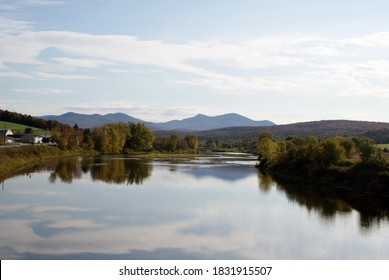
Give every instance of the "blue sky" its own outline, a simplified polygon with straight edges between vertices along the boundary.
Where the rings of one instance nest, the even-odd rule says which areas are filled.
[[[101,113],[122,112],[149,121],[164,121],[189,117],[199,113],[213,115],[235,112],[257,120],[268,119],[280,124],[323,119],[345,119],[389,122],[389,1],[371,0],[367,1],[247,0],[113,0],[109,1],[23,0],[0,0],[0,108],[32,115],[59,114],[70,111],[82,113]]]

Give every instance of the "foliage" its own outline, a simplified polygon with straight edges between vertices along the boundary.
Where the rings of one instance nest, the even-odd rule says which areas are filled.
[[[126,124],[122,123],[118,123],[114,124],[107,124],[101,127],[98,127],[92,130],[91,135],[91,139],[93,139],[93,144],[96,150],[102,154],[118,154],[122,152],[125,144],[128,138],[130,137],[131,133],[129,128]],[[87,144],[92,146],[92,143]],[[90,140],[88,137],[88,143]]]
[[[370,139],[374,139],[374,142],[380,144],[389,143],[389,128],[382,128],[380,129],[374,130],[370,130],[364,134],[362,136]]]
[[[207,151],[208,144],[204,141],[199,141],[195,134],[188,134],[181,138],[175,134],[173,134],[169,136],[162,136],[156,137],[153,144],[153,148],[158,151],[172,153],[190,153],[194,154],[199,153],[200,148]]]
[[[262,165],[265,166],[272,164],[277,158],[280,148],[278,144],[273,140],[273,134],[271,133],[264,132],[259,135],[257,150],[259,155],[259,159]]]
[[[348,138],[355,137],[367,137],[372,139],[377,143],[389,143],[389,123],[358,121],[336,120],[326,120],[322,121],[319,121],[296,123],[284,125],[276,125],[268,127],[231,127],[198,132],[196,133],[199,138],[200,139],[226,141],[233,141],[245,139],[252,139],[257,138],[259,131],[268,131],[273,133],[275,138],[279,140],[284,139],[292,135],[304,138],[308,137],[310,135],[314,135],[320,138],[327,138],[337,136],[337,135]]]
[[[97,127],[92,130],[89,138],[87,135],[84,142],[88,148],[94,147],[100,154],[118,154],[127,152],[137,152],[148,151],[153,148],[152,144],[155,137],[153,133],[142,123],[131,123],[127,124],[120,122],[113,124],[107,124],[101,127]]]
[[[125,143],[125,144],[124,148],[129,151],[141,152],[142,151],[149,151],[151,150],[153,146],[152,145],[155,138],[154,134],[150,131],[150,129],[146,127],[144,123],[129,123],[129,128],[130,132]]]
[[[360,155],[362,162],[367,162],[371,161],[376,153],[376,148],[374,143],[372,140],[365,138],[364,138],[359,141],[359,147]]]
[[[24,129],[24,133],[28,134],[32,134],[33,133],[33,129],[31,127],[27,127]]]
[[[154,139],[153,148],[159,151],[174,152],[172,153],[176,152],[179,145],[180,140],[181,141],[177,135],[175,134],[173,134],[169,136],[163,136],[157,137]]]
[[[289,137],[282,141],[275,142],[269,138],[263,138],[263,135],[259,137],[258,148],[258,153],[262,159],[268,159],[268,164],[279,165],[292,164],[296,166],[310,165],[315,168],[322,167],[328,167],[334,165],[348,164],[348,162],[352,160],[356,152],[356,148],[353,141],[350,139],[338,136],[324,139],[320,139],[312,135],[303,138],[295,136]]]
[[[319,149],[319,155],[320,161],[323,166],[328,166],[338,164],[340,160],[344,158],[345,156],[345,152],[343,148],[336,140],[336,139],[331,138],[325,140],[320,144]]]
[[[91,151],[95,149],[95,144],[92,138],[92,135],[90,130],[89,129],[85,129],[84,132],[84,141],[82,145],[82,148],[87,151]]]
[[[0,109],[0,120],[24,125],[37,128],[50,130],[59,125],[60,123],[57,121],[49,120],[45,120],[27,115]]]
[[[77,147],[82,146],[84,139],[84,132],[81,130],[76,130],[72,127],[68,125],[60,124],[59,124],[51,130],[51,135],[53,139],[57,144],[59,148],[63,150],[70,149]]]
[[[194,134],[187,134],[184,139],[187,146],[187,147],[193,151],[193,153],[197,153],[199,148],[199,142],[197,136]]]
[[[360,138],[351,139],[338,136],[322,139],[312,136],[304,138],[292,136],[282,141],[275,142],[269,138],[260,137],[258,141],[259,167],[272,173],[298,181],[304,181],[312,183],[335,185],[342,185],[346,187],[359,188],[359,190],[380,193],[389,193],[389,156],[383,153],[382,149],[377,149],[372,139]]]

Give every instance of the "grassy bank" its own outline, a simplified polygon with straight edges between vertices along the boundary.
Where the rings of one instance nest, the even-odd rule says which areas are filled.
[[[25,146],[19,146],[3,148],[0,148],[0,181],[1,181],[24,169],[35,165],[43,162],[47,160],[52,159],[72,156],[81,155],[83,151],[79,148],[70,150],[62,150],[55,146],[31,145],[27,145]]]
[[[383,149],[389,149],[389,144],[377,144],[377,147]]]
[[[82,148],[75,148],[71,150],[62,150],[55,146],[31,145],[27,145],[25,146],[20,146],[0,148],[0,182],[16,173],[25,169],[44,162],[47,160],[72,156],[82,155],[83,153]],[[189,158],[211,156],[210,154],[186,154],[180,153],[176,154],[172,153],[137,153],[126,155],[128,156],[140,158]],[[95,153],[94,151],[89,153]]]

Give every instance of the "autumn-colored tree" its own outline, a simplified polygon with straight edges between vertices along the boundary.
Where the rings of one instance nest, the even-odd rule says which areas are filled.
[[[98,127],[92,130],[92,137],[96,150],[103,154],[118,154],[122,152],[124,148],[126,141],[130,137],[131,133],[129,127],[124,123],[120,123],[113,124],[107,124],[101,127]]]
[[[338,140],[337,142],[335,138],[331,138],[323,141],[320,145],[320,160],[323,166],[328,166],[336,164],[342,159],[345,157],[345,151],[343,147],[339,145]]]
[[[257,151],[259,155],[258,159],[259,159],[261,165],[264,166],[270,165],[275,162],[279,154],[280,148],[278,144],[273,140],[273,136],[271,133],[263,132],[259,135],[257,149]]]
[[[360,157],[362,162],[368,162],[372,160],[373,159],[376,152],[376,148],[373,140],[365,138],[361,139],[360,139],[358,148],[360,153]]]
[[[199,148],[199,142],[197,136],[194,134],[187,134],[184,139],[187,145],[187,147],[193,151],[193,153],[197,153]]]
[[[59,148],[64,150],[67,149],[74,147],[76,144],[76,142],[74,138],[75,137],[73,128],[67,125],[59,125],[52,129],[51,134],[54,140],[57,144]]]
[[[130,134],[126,141],[125,145],[125,149],[131,151],[139,152],[144,151],[148,151],[152,149],[153,147],[152,145],[155,138],[154,134],[143,123],[129,123],[129,126]]]
[[[177,135],[170,135],[170,136],[167,141],[166,146],[168,151],[174,152],[176,150],[178,143],[179,139]]]

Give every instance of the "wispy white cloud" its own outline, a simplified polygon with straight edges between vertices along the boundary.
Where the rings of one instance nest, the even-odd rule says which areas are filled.
[[[346,38],[342,39],[341,42],[342,43],[346,45],[352,45],[366,47],[380,48],[384,48],[389,46],[389,32],[385,31],[386,32],[381,32],[370,34],[363,36],[354,37]]]
[[[20,20],[16,20],[8,17],[6,17],[0,13],[0,36],[4,36],[4,34],[16,34],[31,29],[32,25],[30,22]]]
[[[114,68],[112,69],[107,69],[107,72],[120,74],[121,73],[126,74],[124,73],[137,74],[152,74],[159,73],[162,71],[159,69],[146,69],[148,70],[142,69],[132,68],[128,69]]]
[[[30,103],[32,101],[23,99],[7,98],[0,98],[0,102],[2,105],[6,105],[6,106],[10,104],[26,103]]]
[[[12,11],[19,10],[24,6],[47,6],[52,5],[65,4],[65,2],[63,1],[49,0],[2,0],[2,3],[0,3],[0,10],[3,11]]]
[[[70,90],[66,90],[51,88],[17,88],[12,90],[14,91],[12,92],[23,93],[27,93],[43,95],[51,95],[63,93],[69,93],[73,92]]]
[[[42,6],[52,5],[65,4],[65,2],[64,1],[46,0],[22,0],[18,2],[20,2],[25,5]]]
[[[70,80],[90,80],[103,79],[101,78],[92,76],[82,75],[64,75],[48,73],[40,72],[36,72],[38,73],[34,73],[34,76],[38,78],[45,79],[51,79]]]
[[[38,7],[54,5],[62,4],[66,3],[62,1],[48,0],[3,0],[0,4],[0,37],[6,34],[17,34],[23,31],[31,30],[35,26],[34,22],[24,20],[20,18],[23,13],[24,7]]]
[[[62,65],[75,67],[86,68],[98,68],[102,66],[113,65],[114,65],[114,63],[109,61],[92,59],[77,59],[65,57],[58,57],[52,59],[54,60],[62,64]]]
[[[370,54],[389,46],[389,32],[382,32],[355,37],[339,38],[326,38],[322,36],[301,35],[265,36],[242,42],[228,43],[217,41],[196,41],[178,44],[168,43],[157,40],[142,40],[134,36],[114,35],[96,35],[66,31],[34,31],[34,23],[19,19],[15,13],[23,7],[66,4],[62,1],[48,0],[21,0],[0,2],[0,78],[11,78],[78,80],[100,79],[101,75],[96,72],[102,70],[114,73],[124,73],[138,65],[150,69],[178,71],[189,75],[168,81],[175,85],[203,87],[222,93],[242,93],[246,92],[279,93],[299,92],[301,94],[327,94],[331,93],[348,95],[353,94],[384,95],[387,85],[389,57],[384,55],[375,58]],[[7,67],[7,64],[30,65],[31,70],[20,72]],[[46,49],[54,49],[60,51],[61,55],[42,59],[42,55]]]
[[[31,79],[34,77],[29,74],[26,74],[22,72],[15,71],[5,68],[4,70],[0,69],[0,78],[18,78],[27,79]]]
[[[381,48],[384,44],[376,38],[387,37],[386,33],[357,38],[330,40],[325,38],[304,36],[267,37],[235,44],[228,44],[217,42],[192,42],[185,44],[171,44],[160,41],[145,41],[132,36],[98,35],[61,31],[48,31],[36,32],[28,31],[12,36],[1,37],[0,56],[2,63],[18,63],[38,65],[42,67],[57,67],[90,68],[103,68],[114,64],[151,66],[157,69],[165,69],[194,74],[192,79],[176,80],[177,84],[204,86],[220,91],[303,91],[317,91],[329,86],[348,87],[359,79],[385,79],[388,75],[386,59],[372,60],[365,56],[365,46]],[[85,75],[64,75],[39,72],[33,75],[39,78],[74,79],[95,79],[96,77]],[[38,59],[39,55],[48,48],[55,48],[69,56],[52,57],[54,63],[44,62]],[[361,45],[353,51],[354,60],[350,62],[350,55],[345,48],[345,43]],[[6,75],[3,69],[2,77]],[[359,75],[352,75],[358,71]]]

